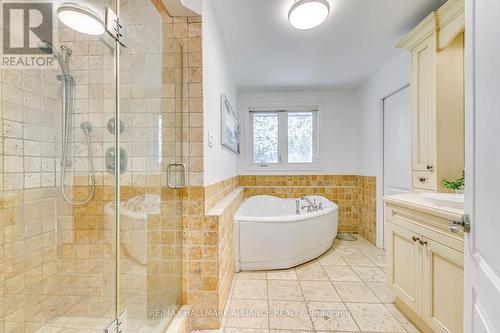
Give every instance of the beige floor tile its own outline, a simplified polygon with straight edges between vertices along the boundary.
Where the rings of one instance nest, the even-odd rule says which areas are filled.
[[[367,255],[384,255],[385,253],[385,251],[374,246],[370,243],[366,244],[363,244],[359,246],[358,247],[359,251],[364,254]]]
[[[375,282],[382,279],[380,272],[384,270],[386,258],[383,251],[376,248],[360,236],[358,241],[351,242],[335,240],[335,247],[317,259],[293,269],[283,270],[243,272],[237,274],[231,290],[233,291],[226,307],[233,315],[223,317],[221,333],[300,333],[327,332],[344,333],[356,331],[360,328],[364,333],[383,332],[396,333],[405,328],[411,333],[419,332],[392,303],[395,296],[383,281]],[[339,322],[338,313],[342,312],[343,301],[349,303],[364,327],[347,327],[350,323],[349,317],[340,317],[340,321],[347,321],[343,327]],[[315,307],[333,310],[322,316],[314,317],[316,328],[312,324],[310,311]],[[292,298],[298,300],[268,300],[268,289],[270,298]],[[303,301],[299,301],[299,296],[311,304],[309,310]],[[262,314],[268,307],[271,312]],[[300,285],[300,294],[297,288],[297,281]],[[351,320],[356,321],[351,312]],[[362,283],[360,276],[367,281]],[[393,328],[397,331],[386,331]],[[342,280],[330,282],[330,278],[334,280]],[[255,298],[259,299],[246,299],[246,297]],[[356,281],[341,281],[346,279]],[[385,313],[381,307],[385,306]],[[239,311],[231,311],[232,308]]]
[[[335,288],[344,302],[357,302],[376,303],[380,302],[373,292],[372,292],[364,282],[332,282]]]
[[[359,332],[358,326],[356,324],[347,308],[343,303],[321,302],[309,302],[308,306],[315,330],[328,331],[336,331],[334,332],[342,331]]]
[[[61,327],[53,326],[44,326],[35,331],[35,333],[56,333],[60,331],[61,329]]]
[[[232,298],[237,299],[267,299],[267,280],[256,280],[236,279],[235,282]]]
[[[268,271],[267,274],[267,279],[286,280],[297,280],[297,276],[295,272],[295,269],[291,269],[287,270],[278,270]]]
[[[268,333],[269,331],[270,330],[264,329],[254,329],[236,328],[225,328],[224,330],[223,328],[223,333]],[[207,331],[205,330],[201,331],[198,332],[200,333],[204,333]],[[193,333],[193,331],[190,332]]]
[[[311,333],[316,331],[312,330],[270,330],[270,333]]]
[[[353,269],[349,267],[329,266],[323,266],[323,268],[330,279],[332,281],[361,281],[357,274],[353,271]]]
[[[346,303],[347,306],[353,317],[361,330],[367,332],[404,332],[406,331],[383,304],[361,303]]]
[[[342,257],[337,251],[329,251],[319,258],[319,263],[324,266],[324,265],[335,266],[347,266],[347,264]]]
[[[372,262],[364,255],[343,255],[343,259],[347,262],[348,265],[352,267],[356,266],[371,267],[375,267],[376,265]]]
[[[385,282],[367,282],[368,286],[382,303],[394,303],[396,298],[394,292],[389,288]]]
[[[303,280],[299,282],[306,301],[316,301],[337,302],[341,302],[341,298],[336,291],[331,282],[321,281],[305,281]]]
[[[270,329],[275,330],[283,329],[288,330],[313,330],[313,326],[309,314],[308,309],[305,302],[289,301],[270,301],[269,307],[270,313],[269,323],[270,325]]]
[[[267,314],[268,314],[268,305],[267,300],[242,300],[232,299],[229,306],[229,310],[226,315],[225,327],[230,328],[245,328],[268,329],[269,322]]]
[[[266,272],[264,271],[243,271],[236,274],[236,279],[245,280],[243,279],[261,280],[265,280],[266,278]]]
[[[296,273],[299,280],[308,280],[323,281],[327,281],[329,280],[323,269],[320,264],[316,261],[315,261],[300,266],[296,268]]]
[[[385,274],[380,268],[376,267],[352,267],[352,268],[361,279],[362,281],[369,282],[381,282],[385,281]]]
[[[385,304],[386,307],[391,313],[399,322],[406,330],[409,333],[420,333],[420,330],[413,325],[404,315],[404,314],[400,312],[394,304]]]
[[[268,280],[268,296],[270,300],[290,300],[303,301],[304,299],[302,292],[299,285],[299,282],[295,280]]]
[[[346,255],[361,255],[362,253],[355,247],[351,244],[345,244],[348,242],[344,242],[343,244],[338,245],[334,247],[335,251],[343,256]]]

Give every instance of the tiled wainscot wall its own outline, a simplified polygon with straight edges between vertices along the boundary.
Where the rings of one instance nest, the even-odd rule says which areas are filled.
[[[360,234],[375,245],[376,206],[375,177],[371,177],[354,175],[296,175],[284,176],[280,175],[274,176],[250,176],[244,175],[239,177],[240,186],[244,187],[245,197],[262,194],[274,195],[279,197],[288,198],[297,198],[303,195],[320,195],[325,197],[339,206],[339,232],[354,233]]]

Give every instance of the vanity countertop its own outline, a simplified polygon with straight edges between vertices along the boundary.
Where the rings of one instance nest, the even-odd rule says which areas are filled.
[[[422,193],[412,192],[413,193],[408,193],[392,195],[383,197],[383,199],[386,203],[390,203],[404,206],[436,215],[446,218],[455,218],[460,217],[464,214],[464,210],[435,204],[429,201],[424,198]]]

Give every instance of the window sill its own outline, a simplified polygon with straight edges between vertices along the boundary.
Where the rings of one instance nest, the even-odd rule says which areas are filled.
[[[264,172],[270,171],[273,172],[314,172],[314,171],[318,172],[322,172],[323,170],[324,169],[319,166],[313,166],[309,167],[247,167],[244,172],[257,172],[255,171]]]

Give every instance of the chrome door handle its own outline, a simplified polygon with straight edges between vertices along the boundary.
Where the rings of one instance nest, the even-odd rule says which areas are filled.
[[[461,218],[453,220],[449,220],[448,223],[450,231],[454,233],[459,233],[457,232],[462,231],[465,233],[469,233],[470,231],[471,225],[470,218],[468,214],[464,214]]]
[[[183,188],[187,185],[187,181],[186,166],[184,163],[170,163],[167,167],[167,186],[170,188],[175,189],[179,189]],[[178,184],[172,183],[172,169],[176,167],[180,167],[182,175],[181,180],[181,184]]]

